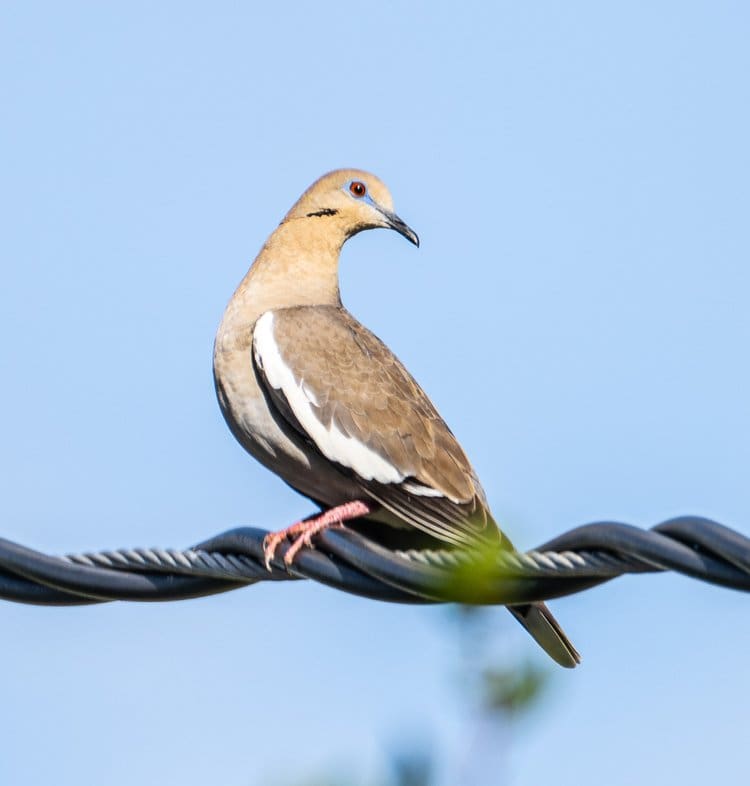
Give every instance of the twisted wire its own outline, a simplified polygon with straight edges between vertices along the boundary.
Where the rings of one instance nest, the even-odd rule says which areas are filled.
[[[531,551],[484,554],[444,548],[416,548],[393,550],[347,527],[327,530],[317,535],[315,546],[301,550],[288,570],[282,561],[288,545],[283,543],[269,569],[265,567],[263,549],[264,529],[243,528],[227,531],[189,549],[135,548],[53,557],[0,538],[0,599],[43,605],[77,605],[117,600],[159,601],[183,599],[219,593],[263,581],[311,579],[335,588],[382,601],[409,603],[459,602],[489,604],[506,604],[548,599],[579,592],[624,574],[673,571],[704,581],[744,591],[750,590],[750,538],[714,521],[696,516],[683,516],[660,523],[648,531],[617,522],[600,522],[575,528]]]

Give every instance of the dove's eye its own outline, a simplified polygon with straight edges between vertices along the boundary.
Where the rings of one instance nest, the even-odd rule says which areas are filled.
[[[353,181],[349,187],[350,193],[356,198],[361,198],[366,195],[367,191],[365,184],[360,181]]]

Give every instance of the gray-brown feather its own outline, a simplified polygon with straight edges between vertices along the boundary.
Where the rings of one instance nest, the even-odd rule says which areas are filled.
[[[353,318],[342,306],[305,306],[274,310],[273,333],[277,349],[286,367],[292,372],[295,382],[310,392],[312,414],[328,429],[332,425],[376,453],[397,469],[404,483],[383,483],[360,477],[355,478],[366,493],[406,522],[442,540],[457,544],[500,539],[500,534],[487,509],[484,493],[464,452],[428,397],[392,352],[373,334]],[[260,366],[259,373],[280,413],[305,437],[314,442],[294,414],[282,391],[268,384]],[[433,490],[440,496],[424,496],[408,490],[410,481]]]

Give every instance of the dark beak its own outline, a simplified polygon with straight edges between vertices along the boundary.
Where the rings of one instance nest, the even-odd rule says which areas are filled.
[[[419,247],[420,243],[418,235],[398,216],[394,213],[382,209],[381,212],[386,219],[388,227],[396,231],[416,246]]]

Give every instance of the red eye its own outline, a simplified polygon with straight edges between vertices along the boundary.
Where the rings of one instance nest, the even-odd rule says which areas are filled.
[[[349,189],[352,195],[357,198],[361,198],[365,196],[366,192],[366,188],[365,184],[359,181],[355,181],[350,184]]]

